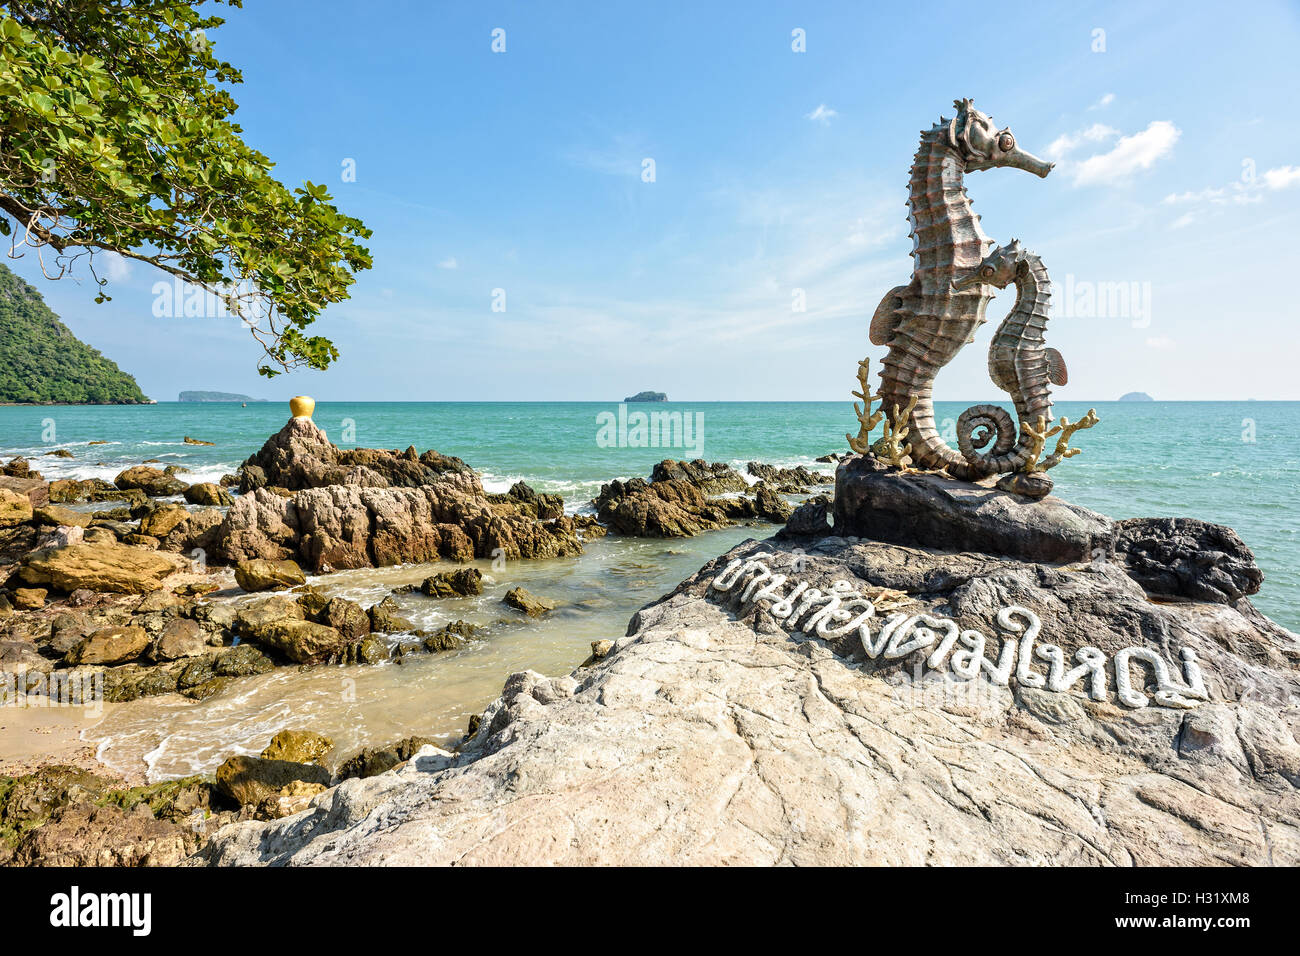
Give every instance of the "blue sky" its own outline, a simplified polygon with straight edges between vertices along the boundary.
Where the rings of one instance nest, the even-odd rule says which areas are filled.
[[[251,143],[275,160],[282,181],[326,183],[340,206],[372,227],[375,265],[316,325],[343,353],[333,369],[260,380],[255,342],[230,318],[154,318],[152,286],[163,277],[141,264],[111,263],[113,302],[95,306],[91,285],[41,280],[32,255],[10,266],[36,284],[74,332],[134,374],[151,397],[172,401],[181,388],[214,388],[279,399],[304,391],[322,400],[611,400],[647,388],[684,400],[845,400],[860,357],[884,355],[867,341],[867,323],[884,292],[910,279],[905,180],[919,134],[964,95],[1013,130],[1023,148],[1059,161],[1046,181],[1009,168],[969,174],[966,186],[993,240],[1022,239],[1063,287],[1047,337],[1067,358],[1072,381],[1056,394],[1063,400],[1108,400],[1135,388],[1165,399],[1299,399],[1295,223],[1300,214],[1300,89],[1295,68],[1300,19],[1295,5],[1170,3],[1066,5],[875,4],[377,3],[248,0],[212,38],[218,54],[244,70],[237,117]],[[1009,289],[991,303],[989,326],[936,381],[938,400],[998,398],[985,367],[989,334],[1014,301]],[[1097,316],[1085,296],[1103,283],[1124,283],[1132,298],[1123,316]],[[505,30],[505,53],[491,51],[493,29]],[[792,30],[805,31],[807,52],[792,51]],[[493,289],[505,289],[506,312],[493,312]],[[355,160],[356,182],[341,181],[345,160]],[[807,311],[793,311],[794,290],[803,289]],[[643,182],[643,160],[654,159],[654,182]]]

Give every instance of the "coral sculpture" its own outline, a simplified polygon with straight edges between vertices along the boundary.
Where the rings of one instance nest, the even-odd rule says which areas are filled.
[[[884,409],[872,411],[872,403],[879,400],[879,394],[871,394],[869,379],[870,361],[869,358],[859,361],[858,378],[860,391],[854,391],[852,395],[863,400],[863,406],[854,403],[855,414],[860,425],[857,437],[846,434],[846,438],[851,449],[858,454],[867,454],[872,446],[869,437],[870,433],[884,417]]]

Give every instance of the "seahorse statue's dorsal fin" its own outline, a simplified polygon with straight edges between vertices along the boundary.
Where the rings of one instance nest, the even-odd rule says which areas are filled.
[[[1049,381],[1056,386],[1065,386],[1068,382],[1068,372],[1065,361],[1057,349],[1049,347],[1045,351],[1048,365]]]
[[[907,284],[892,289],[883,297],[874,314],[869,327],[869,338],[872,344],[880,346],[888,344],[900,319],[898,312],[904,305],[904,300],[911,287]]]

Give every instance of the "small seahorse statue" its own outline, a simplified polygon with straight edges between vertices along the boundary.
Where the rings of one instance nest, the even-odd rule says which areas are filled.
[[[881,407],[888,413],[906,408],[912,396],[918,397],[909,419],[912,463],[919,468],[945,468],[952,477],[970,479],[995,474],[997,468],[978,458],[973,462],[945,444],[935,426],[931,388],[938,370],[950,362],[985,320],[985,311],[992,294],[985,285],[954,291],[952,281],[978,268],[992,242],[983,232],[962,184],[965,172],[1000,167],[1020,168],[1044,178],[1054,166],[1020,149],[1010,129],[997,130],[989,116],[974,108],[971,99],[953,101],[958,113],[923,132],[911,171],[908,201],[914,264],[911,284],[890,290],[876,309],[870,328],[871,343],[890,347],[881,372]]]
[[[989,350],[989,369],[993,382],[1011,396],[1020,422],[1037,422],[1040,416],[1050,421],[1052,404],[1049,385],[1064,386],[1068,379],[1066,365],[1058,350],[1045,346],[1044,333],[1049,316],[1050,280],[1041,259],[1014,239],[1007,245],[994,248],[971,273],[952,282],[954,290],[963,290],[987,284],[1002,289],[1014,281],[1018,291],[1014,307],[995,332]],[[957,428],[961,453],[969,461],[981,460],[996,473],[1023,470],[1033,453],[1032,437],[1023,429],[1017,442],[1017,426],[1004,408],[996,405],[978,405],[966,410],[959,419]],[[995,435],[993,447],[981,453],[978,448]]]

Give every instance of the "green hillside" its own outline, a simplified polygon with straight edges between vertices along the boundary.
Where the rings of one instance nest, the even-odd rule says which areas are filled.
[[[142,403],[148,401],[133,378],[96,350],[78,340],[49,308],[37,290],[0,263],[0,403]]]

